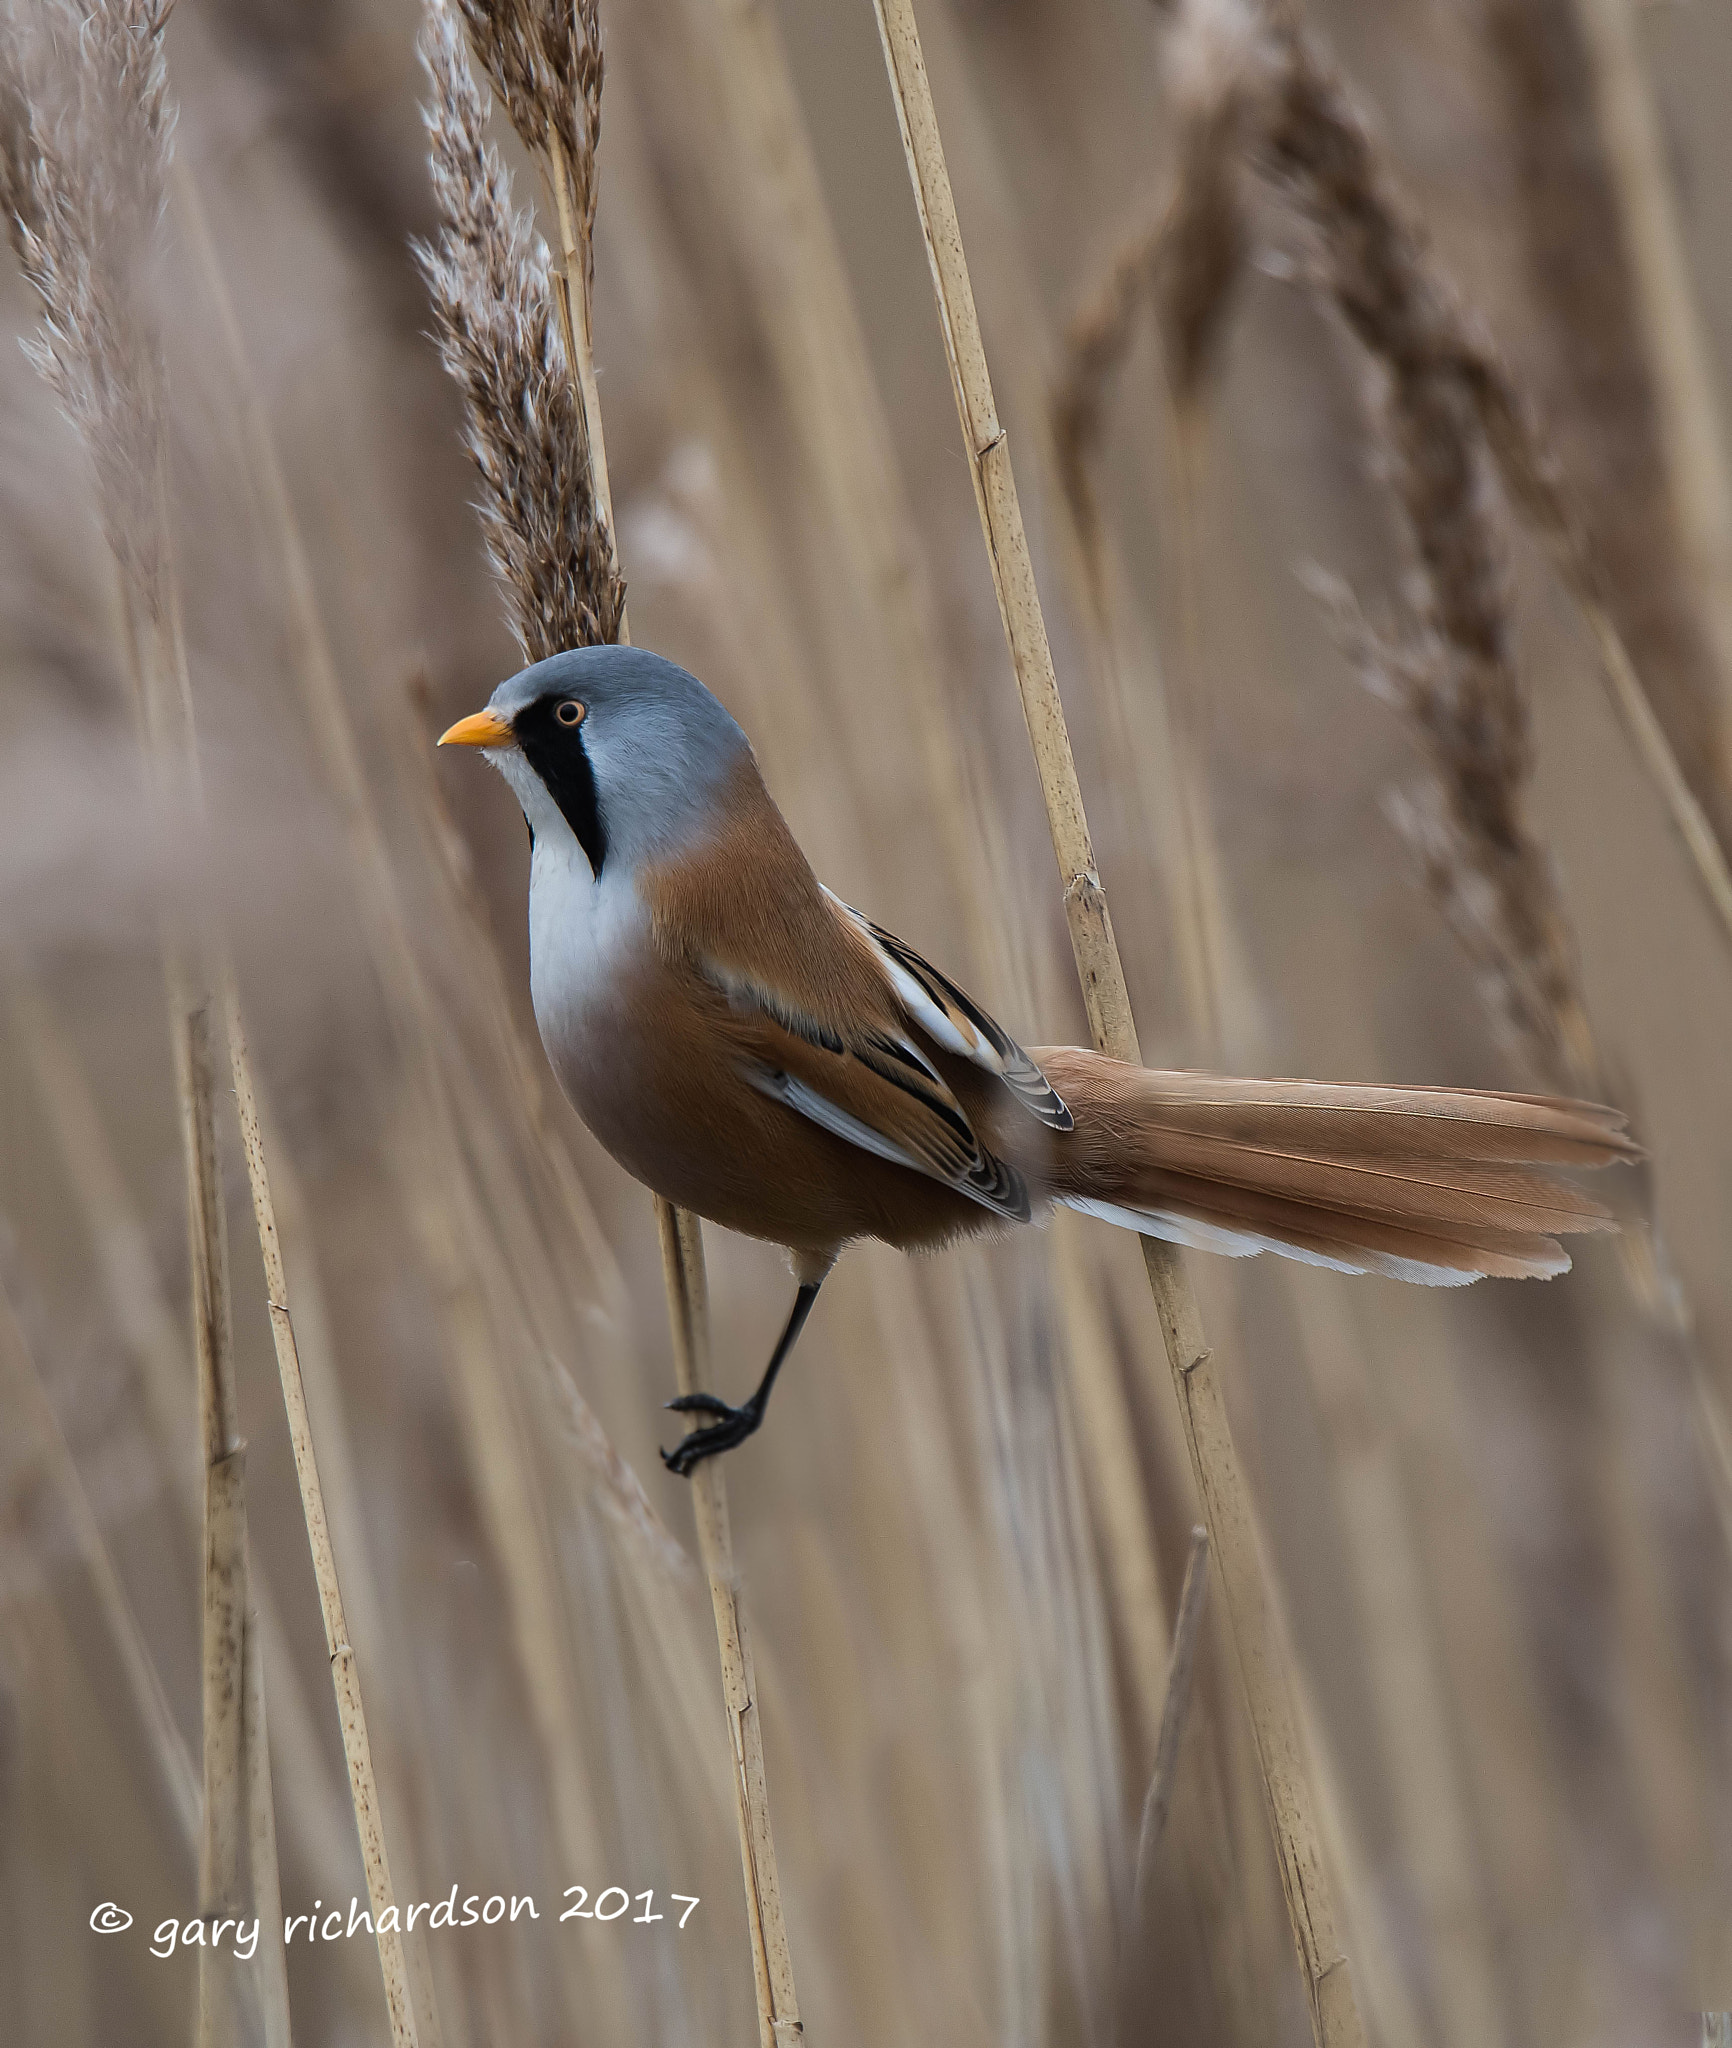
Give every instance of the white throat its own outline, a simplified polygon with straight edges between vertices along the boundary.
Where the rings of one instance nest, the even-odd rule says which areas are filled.
[[[646,934],[648,920],[629,865],[609,858],[598,881],[580,844],[546,788],[518,749],[487,749],[487,756],[517,794],[533,834],[529,895],[530,974],[532,1002],[543,1041],[557,1069],[582,1035],[585,1019],[615,994],[628,955]]]

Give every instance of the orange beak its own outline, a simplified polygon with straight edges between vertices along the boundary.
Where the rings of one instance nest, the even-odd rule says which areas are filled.
[[[515,739],[510,722],[493,709],[484,709],[455,723],[440,736],[437,744],[489,748],[515,745]]]

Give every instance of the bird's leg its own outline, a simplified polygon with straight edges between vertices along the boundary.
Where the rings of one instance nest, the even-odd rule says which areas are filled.
[[[760,1383],[753,1395],[737,1408],[708,1393],[695,1392],[678,1397],[664,1404],[669,1410],[712,1415],[720,1418],[714,1425],[690,1432],[672,1451],[662,1450],[663,1463],[672,1471],[685,1477],[701,1460],[737,1446],[760,1427],[777,1374],[798,1337],[817,1296],[821,1279],[801,1283],[787,1322]]]

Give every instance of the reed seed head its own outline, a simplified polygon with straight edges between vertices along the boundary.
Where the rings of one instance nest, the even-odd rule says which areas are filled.
[[[587,262],[597,194],[595,159],[599,139],[603,67],[598,0],[462,0],[458,0],[476,52],[521,139],[531,152],[546,150],[553,137],[571,170],[576,217]]]
[[[565,649],[618,639],[626,586],[617,571],[609,528],[593,489],[583,413],[566,358],[548,252],[526,213],[515,210],[509,174],[484,135],[489,106],[471,68],[450,0],[432,0],[419,48],[431,87],[425,112],[440,232],[415,250],[432,298],[442,359],[464,395],[466,446],[483,480],[480,516],[491,562],[511,600],[513,628],[527,661]]]
[[[1493,1014],[1544,1075],[1580,1087],[1592,1082],[1570,927],[1553,864],[1526,816],[1533,752],[1528,709],[1516,662],[1506,557],[1497,511],[1493,454],[1485,429],[1486,390],[1503,392],[1506,417],[1519,419],[1512,386],[1433,261],[1425,238],[1395,191],[1368,126],[1327,59],[1305,34],[1285,25],[1268,32],[1274,78],[1263,142],[1264,167],[1311,232],[1313,283],[1362,349],[1369,363],[1368,402],[1410,557],[1410,618],[1393,645],[1378,637],[1339,589],[1329,594],[1347,643],[1372,687],[1407,716],[1426,753],[1430,778],[1391,807],[1439,906],[1480,970]]]
[[[173,120],[161,43],[167,0],[112,0],[90,12],[74,0],[42,0],[27,17],[11,16],[0,28],[0,200],[23,275],[41,303],[41,324],[24,348],[85,443],[97,473],[101,518],[130,596],[157,618],[162,602],[162,510],[166,496],[165,404],[160,346],[138,291],[138,273],[151,252],[164,208]]]

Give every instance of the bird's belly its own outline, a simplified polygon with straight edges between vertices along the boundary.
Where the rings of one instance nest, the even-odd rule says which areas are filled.
[[[827,1253],[866,1235],[910,1246],[937,1242],[990,1221],[986,1214],[945,1186],[850,1146],[750,1085],[728,1047],[724,998],[700,978],[658,957],[646,929],[595,921],[575,945],[568,925],[556,956],[532,949],[532,993],[542,1040],[562,1089],[594,1136],[629,1173],[665,1198],[728,1228],[800,1250]]]

